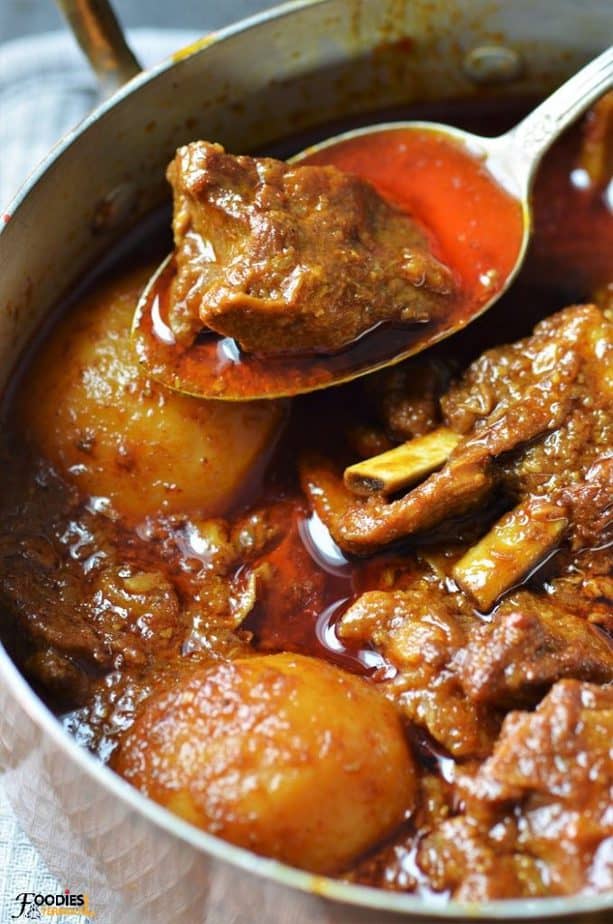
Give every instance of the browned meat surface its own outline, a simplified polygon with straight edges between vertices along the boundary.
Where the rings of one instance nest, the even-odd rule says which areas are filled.
[[[366,499],[357,498],[343,484],[340,470],[333,460],[311,453],[305,453],[301,461],[301,479],[303,488],[318,515],[325,523],[337,544],[347,552],[357,555],[369,555],[384,546],[405,536],[435,527],[444,519],[469,512],[484,501],[491,492],[494,485],[493,474],[489,467],[483,468],[479,463],[460,455],[418,487],[397,500],[388,501],[377,494]]]
[[[515,820],[504,820],[492,836],[469,816],[459,815],[447,819],[423,839],[418,852],[419,867],[437,892],[446,893],[461,901],[475,902],[516,897],[536,897],[552,893],[540,864],[527,853],[516,852],[514,846]]]
[[[464,781],[467,810],[475,819],[473,827],[478,832],[488,831],[491,843],[492,833],[506,828],[508,849],[531,856],[540,866],[542,878],[550,893],[571,894],[581,889],[591,892],[611,889],[610,839],[613,835],[611,808],[613,796],[613,756],[611,749],[613,730],[613,688],[566,680],[558,683],[533,713],[514,712],[507,716],[493,755],[484,763],[475,776]],[[459,889],[460,897],[479,897],[478,872],[468,866],[472,858],[468,855],[464,860]],[[444,881],[450,871],[457,882],[458,870],[450,870],[443,851],[435,860],[434,841],[427,841],[420,852],[420,862],[428,866],[434,861]],[[450,854],[464,852],[455,832],[455,848],[450,845],[444,830],[433,836],[446,840]]]
[[[183,651],[193,654],[240,650],[243,644],[234,632],[253,605],[241,584],[233,580],[240,565],[260,555],[280,541],[292,520],[292,505],[281,503],[236,519],[233,523],[220,519],[174,516],[142,524],[138,537],[123,530],[119,525],[84,508],[46,466],[30,468],[30,461],[14,477],[11,486],[15,496],[5,495],[0,530],[0,605],[8,613],[26,651],[25,671],[64,704],[77,705],[93,692],[99,679],[117,670],[143,675],[173,661]],[[23,482],[42,485],[43,502],[36,506],[37,494],[23,502]]]
[[[336,631],[343,640],[367,644],[379,651],[396,672],[384,682],[386,693],[415,725],[422,726],[438,744],[455,757],[483,756],[489,752],[498,729],[498,719],[506,708],[537,703],[555,682],[565,677],[602,683],[613,682],[613,644],[595,622],[599,611],[591,612],[584,595],[579,606],[568,599],[568,592],[556,581],[548,595],[521,590],[510,595],[499,605],[489,623],[478,619],[467,596],[460,591],[450,592],[442,567],[450,568],[452,563],[438,560],[438,574],[425,565],[396,573],[386,568],[374,583],[382,589],[367,590],[344,612]],[[576,561],[572,570],[575,576],[581,571]]]
[[[441,399],[443,423],[463,436],[446,465],[400,499],[389,501],[377,494],[367,499],[355,498],[342,484],[331,461],[308,457],[302,465],[303,487],[339,545],[351,553],[366,554],[407,535],[432,528],[445,519],[462,515],[480,506],[495,486],[515,500],[544,498],[553,518],[568,518],[568,535],[576,548],[609,542],[613,521],[610,492],[613,486],[613,326],[597,307],[589,305],[565,309],[541,322],[530,338],[486,352]]]
[[[448,365],[436,360],[427,361],[420,358],[385,370],[366,378],[364,384],[367,396],[373,404],[385,434],[392,440],[400,442],[424,435],[439,426],[442,421],[440,398],[449,382],[450,372]]]
[[[513,496],[540,495],[570,511],[571,533],[578,546],[609,541],[613,524],[611,497],[613,477],[613,325],[593,304],[565,309],[539,323],[530,339],[486,352],[441,400],[446,425],[467,435],[467,445],[482,443],[490,458],[499,459],[497,473]]]
[[[613,730],[613,689],[565,679],[556,684],[534,713],[516,712],[508,714],[494,752],[475,775],[466,774],[458,780],[464,806],[463,813],[442,821],[420,844],[417,863],[434,887],[467,902],[522,895],[571,894],[581,890],[592,892],[611,890],[610,840],[613,835],[611,804],[613,793],[613,756],[610,749]]]
[[[74,510],[75,519],[63,530],[50,528],[45,535],[22,537],[16,550],[8,552],[6,535],[2,536],[0,599],[3,607],[9,611],[22,640],[31,650],[25,664],[27,673],[64,703],[74,705],[82,700],[99,678],[115,670],[142,672],[176,656],[189,633],[193,614],[183,601],[180,586],[173,581],[168,568],[145,548],[133,543],[118,554],[121,537],[110,527],[101,544],[100,529],[85,512]],[[223,602],[227,611],[228,588],[225,583],[219,586],[213,578],[205,583],[210,606]]]
[[[453,666],[453,660],[466,644],[473,624],[478,622],[461,594],[448,594],[433,573],[426,573],[423,577],[412,580],[408,588],[390,591],[375,590],[364,593],[345,613],[337,630],[342,639],[372,644],[396,670],[395,675],[384,684],[388,696],[397,702],[405,716],[416,724],[425,727],[432,737],[450,753],[457,757],[484,756],[490,751],[497,728],[497,720],[470,699],[463,690]]]
[[[552,683],[565,677],[604,683],[613,681],[613,648],[600,631],[587,620],[566,610],[555,599],[552,603],[543,595],[536,595],[523,591],[508,597],[497,609],[492,621],[474,630],[468,643],[456,656],[455,661],[461,683],[468,696],[476,703],[491,703],[500,707],[536,702]]]
[[[173,284],[171,326],[178,339],[190,343],[204,327],[233,338],[245,351],[272,353],[337,351],[380,322],[410,323],[425,322],[442,311],[453,286],[451,274],[430,252],[425,236],[411,219],[384,201],[369,183],[332,167],[292,166],[273,159],[229,155],[218,145],[198,141],[181,148],[167,171],[174,193],[174,228],[177,274]]]
[[[538,188],[532,267],[486,317],[412,362],[281,405],[201,401],[176,394],[144,378],[128,329],[147,269],[119,273],[65,313],[6,390],[0,446],[0,635],[16,663],[77,740],[151,797],[193,824],[264,855],[373,887],[471,902],[613,891],[613,753],[612,298],[610,276],[611,213],[596,201],[603,184],[565,196],[569,170],[577,166],[575,146],[555,184]],[[331,171],[304,172],[279,162],[228,157],[219,147],[198,145],[182,151],[176,164],[179,283],[185,288],[172,320],[180,340],[190,343],[206,323],[202,282],[221,324],[247,319],[244,339],[284,348],[347,336],[369,319],[440,310],[457,296],[410,284],[418,259],[431,260],[423,237],[363,183]],[[401,287],[390,294],[393,265],[389,228],[408,227],[410,259]],[[542,204],[561,245],[543,264]],[[567,301],[594,296],[595,303],[561,310],[561,284]],[[214,337],[204,338],[182,356],[217,349]],[[561,263],[564,279],[546,278],[538,268]],[[180,176],[183,158],[194,167],[201,156],[205,169]],[[254,356],[247,364],[288,365]]]
[[[550,591],[561,604],[577,615],[583,616],[603,629],[613,638],[613,546],[588,551],[571,558],[566,564],[560,563],[558,577],[551,581]]]

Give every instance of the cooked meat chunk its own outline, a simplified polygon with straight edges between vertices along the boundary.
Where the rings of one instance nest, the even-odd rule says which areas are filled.
[[[81,514],[81,530],[66,529],[60,537],[49,528],[46,535],[20,537],[10,553],[0,540],[0,604],[9,614],[33,650],[27,666],[31,675],[46,680],[52,672],[55,687],[61,687],[60,668],[83,675],[83,684],[87,687],[88,680],[121,666],[138,670],[157,658],[163,658],[178,650],[185,633],[186,621],[174,587],[163,571],[152,563],[143,561],[136,568],[126,557],[122,563],[111,545],[112,534],[106,537],[107,546],[92,551],[95,540],[86,527],[92,520],[87,514]]]
[[[577,615],[587,618],[589,622],[599,626],[613,638],[613,545],[593,550],[585,551],[575,556],[569,556],[567,561],[560,562],[556,577],[551,581],[549,588],[552,598]]]
[[[500,707],[534,703],[552,683],[565,677],[598,682],[613,681],[613,648],[596,627],[586,620],[548,601],[545,597],[522,591],[506,599],[497,610],[491,622],[473,631],[468,645],[457,653],[455,661],[462,685],[468,696],[476,702],[494,704]]]
[[[497,722],[466,695],[454,670],[453,660],[466,644],[472,625],[478,623],[460,594],[447,594],[435,575],[429,574],[415,580],[408,589],[388,591],[367,591],[343,615],[337,630],[342,639],[372,644],[396,670],[396,674],[381,685],[411,721],[426,728],[432,737],[455,757],[483,756],[489,753],[497,727]]]
[[[136,570],[128,566],[103,568],[89,579],[76,569],[57,565],[50,567],[43,561],[33,543],[24,542],[19,554],[2,562],[4,572],[0,586],[0,603],[7,608],[34,651],[26,663],[29,674],[47,684],[52,679],[54,691],[61,696],[64,685],[61,671],[80,677],[77,698],[88,688],[88,680],[122,666],[139,670],[151,661],[177,651],[185,632],[184,619],[173,587],[162,572]]]
[[[513,848],[514,825],[512,821],[500,824],[493,837],[472,818],[463,814],[446,820],[423,839],[418,851],[418,864],[436,891],[447,892],[460,901],[471,902],[487,901],[521,896],[532,897],[548,894],[547,883],[537,861],[528,855],[517,852]]]
[[[589,305],[565,309],[541,322],[530,338],[486,352],[441,399],[444,425],[463,436],[445,466],[404,496],[389,503],[381,494],[364,499],[354,497],[339,481],[333,465],[311,457],[302,462],[303,487],[339,545],[354,554],[366,554],[401,537],[430,528],[447,519],[475,510],[495,487],[517,501],[545,498],[550,511],[549,519],[568,520],[565,531],[576,548],[608,542],[613,524],[611,497],[613,477],[613,326],[597,307]]]
[[[179,149],[167,172],[174,194],[174,230],[177,272],[173,285],[170,324],[178,340],[190,343],[204,327],[234,339],[249,353],[336,352],[380,322],[408,323],[425,322],[445,310],[446,298],[453,288],[452,273],[431,254],[425,235],[410,218],[386,202],[368,182],[332,167],[294,166],[272,159],[228,155],[220,145],[197,141]]]
[[[119,523],[82,508],[74,494],[44,465],[28,460],[2,497],[0,524],[0,609],[20,637],[27,674],[50,690],[63,705],[77,706],[95,688],[97,680],[119,670],[140,674],[183,654],[210,654],[213,639],[216,652],[229,656],[243,645],[236,633],[247,611],[235,576],[241,565],[260,557],[269,547],[279,543],[292,525],[296,504],[289,500],[237,517],[234,522],[177,515],[146,522],[137,535],[127,535]],[[23,502],[24,484],[33,496]]]
[[[490,802],[516,801],[520,798],[540,796],[550,800],[559,799],[575,812],[586,811],[592,802],[600,803],[604,796],[608,797],[613,783],[613,756],[610,750],[613,737],[613,687],[609,685],[600,686],[573,680],[562,680],[555,685],[533,713],[512,712],[506,718],[493,755],[481,767],[473,785],[474,797],[479,798],[486,791]],[[591,791],[590,781],[600,783],[595,793]]]
[[[388,501],[378,494],[367,498],[357,498],[343,483],[340,471],[333,461],[319,454],[305,452],[300,464],[302,486],[314,509],[326,525],[335,541],[343,550],[356,555],[367,555],[405,536],[436,526],[447,517],[459,516],[472,510],[487,498],[494,485],[493,473],[489,467],[483,468],[472,460],[459,456],[416,488],[397,500]]]
[[[585,887],[589,892],[610,889],[612,885],[611,874],[599,877],[599,850],[613,835],[611,808],[613,797],[613,687],[564,680],[556,684],[534,713],[513,712],[508,715],[495,750],[466,788],[469,810],[490,820],[495,811],[518,814],[517,847],[546,863],[554,892],[569,894]]]
[[[387,435],[393,440],[404,441],[424,435],[437,427],[441,422],[440,398],[449,381],[450,375],[447,365],[439,361],[418,359],[407,362],[367,377],[364,382],[364,390],[373,403]]]
[[[336,629],[342,641],[358,642],[374,647],[395,670],[381,684],[411,722],[425,728],[435,741],[457,758],[488,754],[498,728],[497,717],[510,707],[535,704],[558,679],[567,678],[605,683],[613,680],[613,645],[599,628],[590,621],[585,599],[575,608],[554,584],[548,594],[520,590],[505,599],[488,623],[477,617],[469,598],[460,591],[451,591],[444,572],[452,567],[452,561],[434,556],[431,567],[409,560],[397,568],[388,567],[366,583],[370,586],[345,612]]]
[[[458,779],[464,813],[441,823],[421,842],[417,861],[435,888],[448,891],[461,900],[479,900],[511,896],[606,891],[613,885],[606,858],[613,833],[611,802],[613,795],[613,689],[565,679],[556,684],[534,713],[514,712],[507,716],[494,752],[474,776],[468,773]]]
[[[490,458],[498,459],[497,472],[513,495],[543,495],[571,511],[572,531],[580,544],[605,540],[613,523],[610,501],[613,473],[613,325],[595,305],[567,308],[539,323],[532,336],[513,345],[488,351],[470,367],[464,376],[441,400],[445,424],[466,435],[468,446],[481,442]]]

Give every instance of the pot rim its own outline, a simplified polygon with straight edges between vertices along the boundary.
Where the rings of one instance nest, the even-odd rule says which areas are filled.
[[[562,897],[506,899],[483,902],[464,903],[433,895],[423,896],[407,893],[393,892],[309,873],[234,845],[194,826],[142,794],[78,743],[65,729],[28,683],[0,641],[0,680],[30,717],[80,769],[122,802],[177,839],[247,872],[302,892],[359,908],[409,915],[426,915],[443,920],[471,918],[488,920],[561,918],[613,908],[613,893]],[[224,41],[255,26],[283,18],[309,6],[324,4],[329,0],[288,0],[205,36],[156,65],[138,74],[97,107],[80,123],[56,143],[45,158],[33,171],[5,209],[4,220],[0,225],[0,238],[10,222],[18,219],[19,209],[52,165],[101,117],[118,103],[187,58],[202,53],[212,44]]]

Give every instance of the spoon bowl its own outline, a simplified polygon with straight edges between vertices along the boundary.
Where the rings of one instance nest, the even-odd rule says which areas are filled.
[[[507,134],[486,138],[443,124],[428,122],[393,122],[359,128],[333,137],[296,154],[290,164],[333,164],[370,180],[380,193],[421,221],[461,279],[460,297],[452,300],[443,318],[405,326],[382,324],[359,337],[342,350],[332,354],[263,355],[242,353],[235,340],[204,331],[190,346],[178,345],[168,320],[175,264],[172,253],[163,261],[143,291],[134,316],[133,334],[138,355],[150,376],[176,391],[200,397],[233,400],[287,397],[340,384],[400,362],[459,331],[490,308],[511,285],[524,261],[531,234],[530,191],[543,154],[572,122],[613,85],[613,46],[567,81]],[[483,201],[488,200],[489,224],[483,220]],[[411,179],[407,193],[399,182],[404,177]],[[366,143],[370,150],[368,161],[360,159]]]

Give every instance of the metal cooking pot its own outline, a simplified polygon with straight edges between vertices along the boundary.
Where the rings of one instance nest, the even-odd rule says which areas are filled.
[[[309,0],[297,0],[207,37],[153,70],[134,77],[51,153],[10,207],[0,238],[0,383],[6,383],[19,353],[55,302],[139,220],[168,197],[163,170],[177,146],[198,137],[221,141],[234,151],[246,150],[340,117],[407,102],[482,93],[507,95],[548,91],[608,45],[613,34],[612,0]],[[0,647],[0,757],[7,793],[23,826],[59,879],[87,895],[99,922],[176,922],[218,924],[310,924],[484,919],[601,922],[610,921],[611,896],[505,901],[469,906],[360,887],[315,876],[258,857],[196,829],[152,803],[78,746],[62,729]],[[108,86],[131,74],[136,66],[109,20],[94,31],[92,52]],[[72,6],[98,8],[105,4],[80,0]]]

